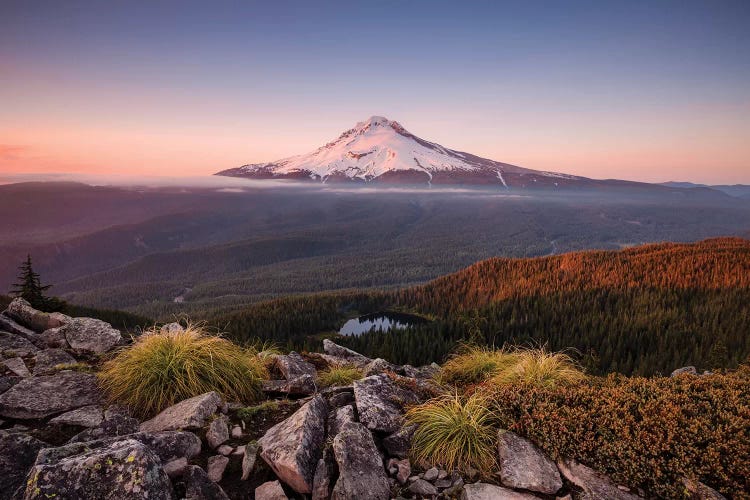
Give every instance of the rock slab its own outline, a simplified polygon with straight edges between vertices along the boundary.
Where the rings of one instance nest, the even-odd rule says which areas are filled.
[[[317,395],[288,418],[270,429],[266,433],[258,442],[261,449],[260,455],[264,460],[274,471],[279,478],[299,493],[307,494],[311,493],[315,469],[322,453],[321,449],[325,438],[326,426],[326,419],[328,411],[327,402],[323,396]]]
[[[67,342],[74,350],[88,353],[101,354],[109,351],[120,341],[121,337],[120,331],[115,329],[109,324],[101,320],[90,318],[73,318],[70,322],[61,327],[61,331],[64,335]]]
[[[388,500],[390,496],[390,488],[387,476],[380,455],[369,430],[363,424],[351,422],[344,425],[343,430],[333,439],[333,450],[339,470],[339,477],[333,489],[331,500],[344,500],[355,498],[362,500]]]
[[[384,374],[367,377],[354,382],[354,394],[360,422],[366,425],[369,430],[388,433],[393,433],[401,429],[404,422],[403,415],[405,405],[418,403],[419,399],[415,393],[393,382]]]
[[[502,484],[511,488],[522,489],[552,495],[562,488],[562,481],[558,470],[554,462],[550,459],[532,442],[510,431],[500,430],[498,434],[498,445],[499,473]]]
[[[608,477],[572,459],[565,459],[558,462],[558,467],[560,471],[565,477],[569,481],[583,490],[583,493],[577,497],[582,500],[592,500],[604,498],[612,500],[633,500],[641,498],[637,496],[619,489],[615,483]]]
[[[187,399],[167,408],[153,418],[141,424],[140,430],[146,432],[156,432],[168,430],[190,429],[195,430],[199,429],[205,426],[210,416],[214,414],[221,404],[221,397],[215,392],[212,391],[207,393]]]
[[[85,406],[98,404],[101,397],[96,381],[96,377],[92,374],[69,371],[64,371],[54,375],[34,377],[25,379],[16,384],[0,396],[0,416],[18,419],[39,419]]]

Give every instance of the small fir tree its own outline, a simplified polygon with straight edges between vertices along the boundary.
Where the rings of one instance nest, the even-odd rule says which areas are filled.
[[[23,298],[30,303],[32,307],[45,311],[51,312],[60,310],[64,306],[64,302],[54,297],[49,297],[44,294],[53,285],[42,285],[39,274],[34,272],[30,255],[27,255],[27,259],[23,262],[19,268],[20,273],[18,277],[18,282],[13,285],[13,289],[10,293],[14,296]]]

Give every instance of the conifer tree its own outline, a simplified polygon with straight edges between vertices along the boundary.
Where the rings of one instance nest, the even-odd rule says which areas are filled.
[[[54,297],[46,297],[45,292],[53,285],[42,285],[39,274],[33,271],[31,256],[27,254],[27,259],[23,262],[19,268],[20,273],[18,277],[19,282],[14,284],[10,293],[15,296],[23,298],[31,304],[34,308],[49,312],[60,310],[64,306],[64,302]]]

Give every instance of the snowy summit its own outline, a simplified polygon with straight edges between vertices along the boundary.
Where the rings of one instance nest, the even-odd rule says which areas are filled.
[[[394,184],[455,184],[497,185],[501,187],[556,187],[562,184],[578,183],[589,179],[563,174],[537,171],[479,157],[468,153],[456,151],[418,137],[408,131],[399,123],[380,116],[373,116],[343,133],[335,140],[309,153],[266,163],[250,164],[220,172],[216,175],[268,179],[285,179],[308,180],[323,182],[372,182]]]

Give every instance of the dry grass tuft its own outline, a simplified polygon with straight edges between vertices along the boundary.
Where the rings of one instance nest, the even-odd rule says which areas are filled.
[[[435,398],[423,404],[410,408],[406,415],[408,423],[419,425],[412,439],[411,456],[418,464],[441,466],[449,470],[466,470],[471,467],[478,470],[484,475],[490,474],[496,462],[495,457],[496,436],[495,415],[488,401],[477,392],[467,397],[462,397],[457,394]]]
[[[364,374],[362,370],[352,365],[330,365],[329,367],[318,374],[318,384],[322,387],[343,386],[348,385],[357,380],[362,379]]]
[[[267,370],[257,350],[253,348],[243,348],[219,336],[209,334],[199,325],[188,325],[186,331],[162,334],[156,329],[144,333],[131,345],[120,350],[113,359],[105,363],[99,375],[100,384],[111,399],[127,405],[140,417],[150,416],[179,401],[214,390],[227,400],[249,403],[256,402],[261,395],[260,386],[261,380],[267,377]]]
[[[567,386],[580,383],[587,378],[576,362],[567,354],[560,352],[549,352],[542,348],[534,349],[519,349],[514,352],[514,363],[506,367],[493,376],[489,382],[489,386],[501,386],[519,384],[543,388],[553,388],[559,386]]]
[[[444,363],[437,377],[437,381],[442,384],[458,385],[460,386],[479,383],[491,378],[509,366],[516,362],[516,354],[502,349],[498,350],[471,345],[464,345]]]

